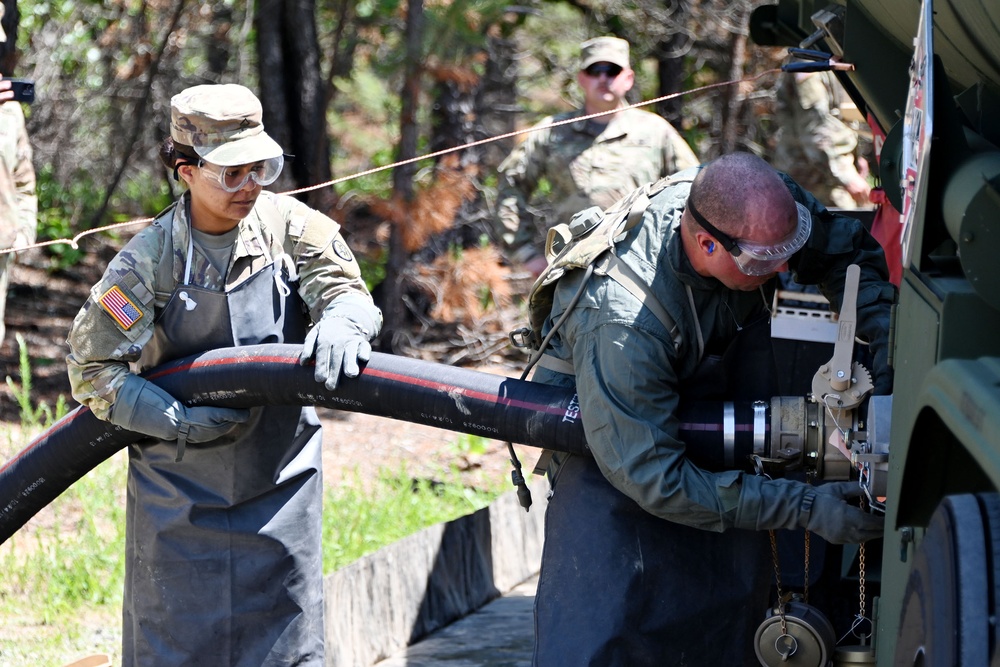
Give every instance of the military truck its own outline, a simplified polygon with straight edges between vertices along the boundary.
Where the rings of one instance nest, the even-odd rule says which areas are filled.
[[[886,521],[879,596],[872,612],[874,656],[877,665],[1000,665],[997,624],[1000,612],[1000,277],[1000,1],[985,0],[849,0],[832,3],[806,0],[784,0],[754,10],[750,37],[759,45],[811,50],[790,69],[817,69],[831,65],[854,102],[867,116],[875,134],[884,133],[879,165],[882,186],[891,201],[888,258],[903,265],[892,329],[895,378],[892,400],[871,399],[864,441],[853,445],[854,462],[869,473],[877,498],[883,498]]]
[[[878,601],[870,606],[874,649],[833,657],[840,664],[917,665],[923,666],[1000,664],[997,650],[1000,589],[1000,258],[1000,136],[1000,1],[990,0],[843,0],[839,1],[783,0],[755,9],[750,32],[756,44],[809,50],[797,69],[831,67],[883,142],[880,147],[880,178],[890,202],[887,255],[902,268],[892,333],[893,397],[871,397],[863,407],[864,423],[852,424],[851,462],[860,472],[871,503],[886,516]],[[269,400],[351,409],[539,446],[583,447],[575,396],[556,388],[404,360],[375,355],[362,377],[327,397],[318,389],[303,394],[312,372],[298,365],[298,350],[275,351],[262,345],[257,366],[242,347],[238,358],[193,363],[183,360],[153,374],[162,380],[183,379],[171,393],[193,400],[243,407]],[[0,543],[88,469],[136,438],[76,411],[0,469]],[[732,407],[714,420],[735,433],[740,418],[756,457],[782,461],[809,458],[821,478],[847,476],[839,453],[822,454],[816,407],[801,397],[780,397],[771,406],[769,456],[757,456],[767,413],[763,401],[747,408],[742,418]],[[734,461],[733,442],[714,442],[724,463]],[[812,444],[788,446],[785,426],[797,421],[796,443],[813,438]],[[786,655],[788,665],[811,664],[803,651]],[[428,394],[402,400],[394,392],[403,387]],[[249,385],[263,384],[252,397]],[[837,382],[826,368],[830,387]]]

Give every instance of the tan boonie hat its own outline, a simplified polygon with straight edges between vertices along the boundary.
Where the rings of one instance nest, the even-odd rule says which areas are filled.
[[[262,123],[262,106],[257,97],[246,87],[235,84],[198,85],[187,89],[171,98],[171,137],[174,142],[193,147],[198,156],[208,162],[222,166],[243,165],[281,156],[283,152],[281,146],[265,133]]]
[[[581,43],[581,59],[580,70],[585,69],[594,63],[603,62],[609,62],[626,69],[630,68],[629,53],[629,43],[625,40],[614,37],[597,37]]]

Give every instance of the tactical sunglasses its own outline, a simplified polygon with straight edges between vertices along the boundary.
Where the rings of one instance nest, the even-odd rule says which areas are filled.
[[[262,186],[267,186],[276,181],[283,168],[284,156],[275,157],[245,165],[233,166],[219,166],[201,160],[198,165],[203,175],[210,180],[216,181],[223,190],[230,193],[234,193],[244,188],[251,179],[256,183]]]
[[[775,273],[792,255],[803,247],[811,234],[812,224],[812,215],[806,207],[796,201],[798,219],[796,228],[788,237],[773,245],[761,244],[745,240],[737,240],[721,231],[706,220],[697,210],[689,197],[687,207],[698,224],[711,234],[733,257],[734,261],[741,272],[749,276],[761,276]]]
[[[588,77],[596,78],[603,74],[612,79],[616,78],[623,70],[621,66],[611,63],[602,62],[592,64],[583,70]]]

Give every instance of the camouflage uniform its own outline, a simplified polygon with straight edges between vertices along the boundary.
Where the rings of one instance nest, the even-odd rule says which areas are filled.
[[[122,667],[212,665],[251,667],[324,664],[322,560],[322,430],[313,406],[263,404],[242,411],[207,405],[186,406],[138,373],[206,350],[269,344],[299,345],[300,363],[315,363],[314,378],[329,387],[365,358],[382,321],[336,222],[293,198],[260,190],[276,180],[284,163],[282,149],[263,129],[261,103],[250,90],[237,84],[196,85],[171,98],[171,143],[161,156],[190,187],[175,206],[135,236],[113,260],[73,323],[67,364],[73,395],[98,417],[144,437],[129,445],[121,656]]]
[[[129,364],[138,361],[144,345],[151,339],[156,317],[183,276],[189,232],[189,194],[184,194],[178,205],[164,215],[173,217],[172,231],[174,254],[169,284],[157,284],[157,271],[164,245],[164,227],[157,222],[138,233],[110,263],[102,279],[91,291],[90,297],[77,316],[68,339],[71,350],[67,360],[70,381],[74,397],[101,418],[106,420],[118,390],[129,371]],[[293,198],[264,191],[260,195],[251,215],[239,223],[239,236],[225,277],[219,274],[198,246],[194,246],[191,283],[209,289],[228,290],[246,279],[267,261],[257,241],[258,233],[269,247],[267,255],[276,258],[283,253],[290,257],[300,278],[299,292],[314,322],[318,322],[324,310],[335,298],[356,295],[358,302],[370,304],[371,300],[356,261],[340,234],[338,223]],[[126,329],[100,305],[100,298],[117,284],[143,314],[135,323]],[[262,207],[274,207],[286,225],[283,242],[268,225],[263,223]]]
[[[0,103],[0,248],[22,247],[34,243],[36,237],[37,215],[37,199],[35,191],[35,174],[32,163],[32,152],[27,134],[23,112],[19,102]],[[0,254],[0,343],[5,336],[5,328],[3,323],[10,268],[14,260],[14,253]]]
[[[591,206],[607,207],[635,188],[669,174],[699,164],[696,156],[677,131],[665,120],[654,114],[634,108],[617,113],[607,125],[583,121],[552,128],[531,131],[499,167],[498,206],[497,216],[503,240],[515,260],[522,262],[541,253],[545,231],[552,225],[568,220],[577,212]],[[532,197],[543,177],[550,185],[543,211],[537,212],[544,225],[536,224]],[[543,119],[536,128],[584,115],[583,109]]]
[[[843,208],[857,208],[857,203],[843,186],[853,180],[861,177],[856,168],[856,158],[859,144],[857,132],[839,118],[840,100],[844,93],[832,72],[813,73],[798,80],[795,76],[785,76],[780,87],[776,121],[778,129],[772,164],[778,169],[788,174],[825,205]]]

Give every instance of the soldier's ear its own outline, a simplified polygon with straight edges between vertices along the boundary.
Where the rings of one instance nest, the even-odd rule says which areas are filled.
[[[628,78],[628,88],[625,90],[631,90],[634,85],[635,81],[635,75],[634,71],[630,68],[626,68],[625,72],[621,76]]]
[[[181,178],[189,187],[194,176],[195,165],[191,163],[185,163],[176,167],[176,171],[180,178]]]
[[[695,231],[695,242],[698,248],[707,255],[712,255],[715,249],[715,241],[712,236],[703,230]]]

